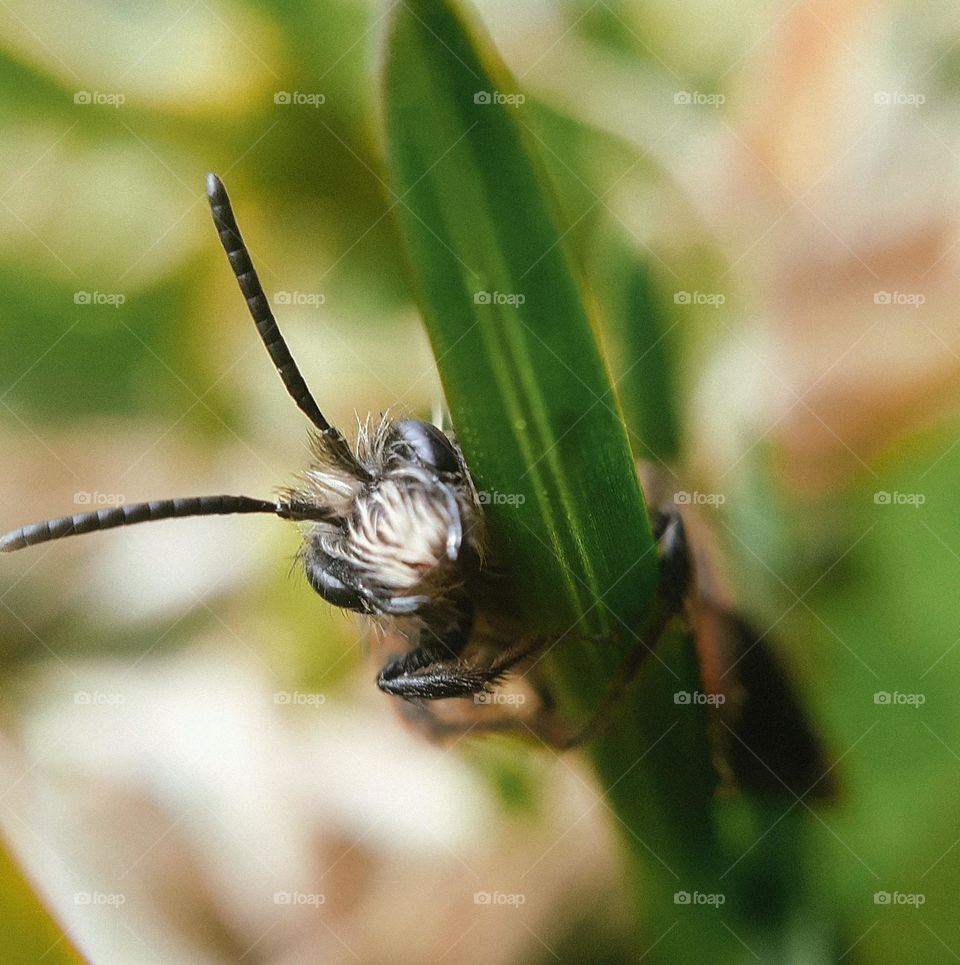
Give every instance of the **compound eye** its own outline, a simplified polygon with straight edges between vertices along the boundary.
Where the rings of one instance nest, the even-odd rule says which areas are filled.
[[[439,472],[456,473],[460,471],[460,465],[451,442],[439,428],[422,420],[404,419],[393,423],[392,432],[397,440],[400,452],[407,457]]]
[[[339,608],[361,612],[367,612],[369,608],[358,590],[346,582],[334,571],[338,569],[337,561],[323,553],[311,553],[304,562],[308,581],[314,590],[326,601]]]

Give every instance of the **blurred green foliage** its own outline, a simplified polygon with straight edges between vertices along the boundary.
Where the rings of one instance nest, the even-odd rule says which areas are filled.
[[[781,315],[823,293],[827,280],[768,291],[746,269],[765,252],[729,239],[703,216],[705,187],[690,174],[692,162],[729,143],[715,135],[753,111],[780,59],[750,61],[790,18],[779,4],[583,3],[481,6],[528,96],[529,134],[550,176],[604,341],[635,456],[686,460],[697,481],[722,489],[727,501],[710,519],[728,554],[740,604],[766,626],[834,760],[841,800],[832,807],[783,799],[714,801],[708,827],[683,824],[709,790],[689,778],[707,773],[698,748],[677,731],[653,753],[661,773],[677,767],[678,783],[659,789],[605,768],[605,788],[631,808],[651,807],[650,828],[669,826],[661,837],[627,842],[639,855],[687,833],[686,848],[671,857],[686,879],[677,881],[652,857],[636,888],[650,944],[664,962],[696,947],[715,961],[948,961],[960,954],[955,898],[960,885],[957,808],[960,789],[959,647],[960,518],[955,509],[960,466],[955,406],[929,407],[920,431],[893,429],[854,471],[819,489],[796,483],[818,458],[802,463],[746,388],[772,358],[793,362],[789,340],[781,355],[750,356],[717,375],[716,359],[760,333],[791,334]],[[138,499],[216,485],[267,491],[297,465],[303,428],[256,344],[205,211],[202,177],[212,168],[225,178],[267,289],[323,295],[322,306],[292,307],[280,318],[323,407],[340,423],[381,406],[427,415],[439,394],[408,290],[382,164],[373,52],[383,9],[350,0],[201,5],[24,2],[0,10],[0,336],[0,425],[4,440],[4,520],[69,510],[74,490],[115,487]],[[278,528],[250,548],[257,565],[223,585],[198,586],[173,609],[104,611],[88,585],[110,550],[96,541],[6,568],[0,588],[0,650],[7,710],[28,704],[25,666],[190,646],[228,610],[280,686],[327,689],[353,681],[360,661],[354,628],[286,575],[296,539]],[[945,4],[922,16],[896,4],[860,35],[870,45],[857,61],[911,66],[931,101],[921,124],[955,149],[958,59],[950,49],[959,30]],[[508,810],[521,821],[544,806],[537,780],[500,747],[477,755]],[[623,961],[637,949],[612,934],[587,947],[574,909],[559,909],[557,950]],[[630,696],[628,728],[649,731],[641,756],[667,725],[662,683],[643,678]],[[745,190],[725,213],[773,246],[781,207],[750,209]],[[883,119],[894,140],[875,152],[887,165],[906,155],[906,185],[935,180],[909,159],[920,140]],[[672,111],[672,94],[678,89],[726,92],[728,110]],[[678,908],[668,896],[682,887],[723,891],[725,908]],[[240,563],[249,521],[224,523],[225,571]],[[720,308],[679,305],[677,289],[726,292]],[[923,492],[924,505],[877,508],[877,491]],[[915,197],[896,181],[860,202],[865,209]],[[829,202],[838,211],[869,178],[848,172]],[[924,706],[878,706],[877,692],[923,692]],[[877,905],[875,893],[923,893],[922,907]],[[274,103],[279,91],[324,94],[321,107]],[[75,103],[80,91],[123,94],[123,105]],[[123,304],[83,304],[78,293],[123,295]],[[23,888],[8,875],[2,896],[14,911]],[[798,263],[829,238],[785,248]],[[878,228],[869,222],[840,232],[845,244]],[[712,410],[701,394],[708,376],[721,382]],[[802,159],[814,147],[798,138],[785,153]],[[810,112],[821,122],[816,82],[809,82]],[[800,319],[798,344],[819,345]],[[822,420],[841,434],[846,424],[825,410]],[[706,437],[724,458],[695,451]],[[680,647],[666,654],[690,676]],[[911,220],[883,209],[885,225]],[[872,373],[881,386],[896,368]],[[836,56],[853,40],[828,43]],[[749,183],[763,199],[770,185]],[[854,73],[843,63],[830,79]]]

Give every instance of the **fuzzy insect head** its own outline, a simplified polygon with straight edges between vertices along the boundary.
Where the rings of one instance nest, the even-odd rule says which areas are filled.
[[[435,426],[417,419],[390,420],[385,416],[361,425],[355,448],[326,420],[305,383],[285,343],[242,238],[222,181],[211,173],[206,182],[213,221],[258,332],[290,396],[315,427],[310,442],[312,462],[295,487],[283,491],[272,501],[242,496],[204,496],[131,504],[36,523],[0,536],[0,550],[9,551],[71,535],[135,523],[179,517],[239,513],[270,513],[306,524],[301,557],[310,585],[331,604],[377,616],[412,614],[458,595],[465,560],[477,561],[482,553],[480,505],[458,445]]]
[[[301,478],[301,486],[287,492],[290,503],[336,509],[336,516],[325,518],[308,526],[301,556],[310,583],[322,596],[339,606],[375,615],[410,614],[425,606],[435,606],[457,594],[463,584],[462,566],[480,559],[483,552],[482,519],[477,495],[457,444],[430,423],[409,419],[392,422],[384,415],[374,424],[361,425],[355,458],[365,471],[362,477],[337,460],[323,436],[312,436],[312,464]]]

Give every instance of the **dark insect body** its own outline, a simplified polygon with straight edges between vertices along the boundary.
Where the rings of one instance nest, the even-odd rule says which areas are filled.
[[[401,652],[387,660],[376,679],[380,689],[410,701],[411,714],[438,736],[448,729],[462,732],[464,721],[450,725],[424,711],[422,701],[474,696],[480,704],[511,669],[549,646],[556,638],[533,637],[509,608],[505,576],[491,559],[479,496],[458,443],[435,425],[415,418],[369,420],[362,424],[354,447],[326,420],[309,390],[281,334],[238,227],[221,179],[210,173],[206,187],[214,224],[259,334],[290,396],[311,423],[311,462],[294,487],[281,490],[275,500],[229,495],[177,498],[114,507],[30,524],[0,536],[0,551],[9,552],[69,536],[144,522],[199,516],[264,513],[299,522],[304,530],[299,559],[312,589],[333,605],[369,616],[390,639],[399,639]],[[652,514],[660,561],[660,581],[648,616],[596,716],[577,730],[552,718],[550,695],[540,692],[541,708],[528,719],[486,717],[483,727],[524,727],[559,747],[572,746],[606,726],[625,690],[674,617],[683,616],[695,632],[704,668],[711,666],[707,645],[732,669],[755,645],[757,637],[728,605],[718,605],[694,587],[694,566],[682,517],[672,508]],[[726,673],[715,676],[716,691],[737,690],[736,675],[724,684]],[[807,772],[819,764],[818,747],[810,737]],[[760,732],[770,728],[766,710],[752,726]],[[782,678],[764,662],[763,671],[775,684]],[[710,573],[708,562],[698,557],[696,570]],[[801,719],[798,742],[808,738]],[[740,713],[727,728],[739,727]]]

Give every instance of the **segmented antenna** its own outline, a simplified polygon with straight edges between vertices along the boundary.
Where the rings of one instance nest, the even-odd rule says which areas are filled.
[[[305,502],[293,500],[268,501],[245,496],[214,495],[210,496],[176,498],[125,505],[34,523],[0,535],[0,552],[11,552],[31,546],[71,536],[145,522],[179,518],[221,515],[265,513],[292,520],[334,522],[340,518],[331,510]]]
[[[300,409],[327,440],[336,456],[354,473],[362,478],[370,478],[370,474],[359,462],[340,431],[331,426],[322,413],[309,390],[283,338],[240,232],[223,182],[214,173],[208,173],[206,187],[213,219],[221,241],[259,334],[289,394]]]
[[[212,496],[178,498],[125,505],[33,523],[0,536],[0,552],[10,552],[30,546],[70,536],[144,522],[187,517],[249,513],[267,513],[285,516],[284,508],[281,504],[244,496],[216,495]]]

